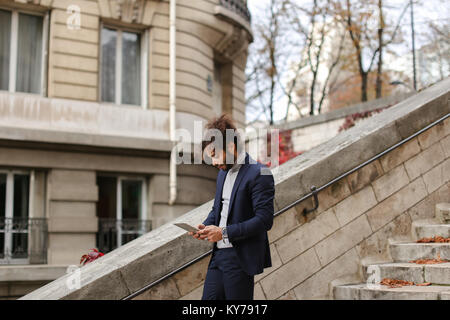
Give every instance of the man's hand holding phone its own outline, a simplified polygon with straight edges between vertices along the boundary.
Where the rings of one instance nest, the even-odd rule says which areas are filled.
[[[188,234],[192,236],[196,239],[203,240],[207,238],[207,234],[203,234],[202,231],[205,227],[205,225],[201,224],[200,224],[196,227],[200,230],[196,232],[188,232]]]
[[[202,224],[201,224],[196,228],[199,229],[197,232],[189,232],[189,234],[193,236],[195,238],[201,240],[207,240],[211,242],[216,242],[222,239],[222,229],[219,227],[214,225],[210,225],[206,226]]]

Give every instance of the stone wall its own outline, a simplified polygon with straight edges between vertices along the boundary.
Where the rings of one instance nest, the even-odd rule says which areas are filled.
[[[68,170],[62,170],[54,169],[49,172],[47,181],[48,235],[48,241],[49,245],[47,257],[48,264],[75,264],[74,258],[78,256],[80,257],[86,253],[87,248],[95,247],[95,242],[97,229],[96,204],[98,200],[98,188],[96,184],[96,171]]]
[[[434,217],[434,205],[439,202],[448,202],[450,198],[450,153],[443,150],[450,150],[450,118],[444,123],[437,125],[401,147],[353,173],[338,183],[319,193],[319,203],[323,204],[314,215],[314,219],[297,224],[295,219],[300,215],[301,206],[292,209],[279,218],[285,222],[276,222],[274,229],[269,233],[277,265],[263,274],[258,280],[261,291],[267,299],[287,298],[302,299],[329,298],[329,284],[334,280],[344,276],[359,275],[361,263],[391,260],[388,249],[388,242],[411,237],[411,222],[417,219]]]
[[[390,259],[387,249],[387,242],[409,236],[412,221],[433,215],[436,202],[450,202],[450,144],[450,118],[405,144],[319,192],[319,207],[305,217],[301,214],[304,207],[313,208],[313,202],[310,198],[275,218],[274,225],[269,233],[273,266],[256,277],[255,299],[282,299],[329,298],[329,287],[332,280],[360,277],[362,263]],[[450,113],[450,78],[431,87],[372,117],[362,125],[358,125],[289,161],[273,171],[275,180],[275,210],[280,210],[309,192],[312,184],[319,187],[364,162],[440,118]],[[65,284],[68,276],[64,276],[24,297],[24,299],[120,299],[154,281],[204,253],[211,248],[210,244],[190,238],[181,230],[171,224],[166,224],[81,268],[81,289],[70,290]],[[136,299],[196,299],[200,297],[209,256],[140,294]],[[202,221],[211,209],[212,200],[175,220],[195,224]]]

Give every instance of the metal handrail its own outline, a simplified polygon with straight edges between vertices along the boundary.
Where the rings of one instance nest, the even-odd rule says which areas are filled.
[[[3,240],[0,249],[0,265],[21,264],[46,264],[47,254],[47,237],[48,227],[46,218],[22,217],[6,217],[2,216],[0,219],[0,236]]]
[[[333,179],[324,185],[318,188],[312,185],[310,192],[287,206],[277,211],[274,215],[275,217],[283,213],[310,197],[313,196],[315,201],[315,206],[311,209],[304,209],[303,212],[306,213],[313,211],[317,208],[319,204],[317,196],[317,193],[343,178],[347,176],[381,157],[391,151],[395,149],[429,129],[439,123],[450,117],[450,112],[442,117],[423,128],[406,138],[374,156],[368,160],[339,176]],[[165,280],[175,274],[181,271],[202,259],[212,253],[212,249],[183,265],[160,278],[154,281],[135,292],[123,298],[122,300],[129,300],[137,296],[143,292]]]

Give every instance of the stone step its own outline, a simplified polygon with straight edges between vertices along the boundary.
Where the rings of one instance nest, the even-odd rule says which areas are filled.
[[[443,259],[450,260],[450,243],[395,243],[390,245],[390,250],[391,256],[394,262],[410,262],[411,260],[422,259],[434,259],[438,257],[438,253],[440,254],[440,258]]]
[[[440,286],[436,285],[428,286],[404,286],[400,288],[389,288],[388,286],[378,285],[362,284],[341,285],[333,287],[333,291],[334,299],[339,300],[450,300],[450,286]]]
[[[412,281],[415,283],[424,283],[424,266],[412,263],[384,263],[382,264],[373,264],[363,267],[363,271],[364,279],[365,280],[371,283],[378,283],[384,278],[388,278],[401,280]]]
[[[435,216],[437,220],[441,223],[445,224],[449,224],[450,222],[450,203],[437,203],[435,207]]]
[[[440,224],[432,220],[427,220],[417,221],[413,222],[413,227],[414,231],[413,235],[415,239],[428,238],[436,236],[441,236],[446,238],[450,237],[450,224]]]
[[[372,283],[377,283],[384,278],[412,281],[415,283],[422,283],[429,282],[433,284],[444,285],[450,285],[450,263],[434,264],[426,264],[426,265],[411,263],[384,263],[382,264],[373,264],[363,267],[364,279]]]
[[[425,282],[430,282],[434,284],[437,284],[450,285],[450,263],[445,263],[441,264],[434,264],[424,265],[424,274]]]
[[[439,257],[446,260],[450,260],[450,243],[431,243],[399,242],[390,245],[390,253],[394,262],[384,263],[373,263],[363,267],[363,278],[368,282],[356,284],[339,285],[333,286],[334,299],[341,300],[450,300],[450,262],[437,264],[416,264],[409,261],[420,259],[435,259]],[[438,203],[435,208],[435,219],[415,220],[412,225],[412,236],[414,240],[439,236],[446,238],[450,237],[450,203]],[[391,288],[378,283],[384,278],[412,281],[416,284],[431,282],[431,286],[405,286],[398,288]]]

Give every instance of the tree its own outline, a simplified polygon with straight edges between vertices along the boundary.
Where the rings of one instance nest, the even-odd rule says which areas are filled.
[[[379,21],[378,32],[378,63],[376,79],[376,98],[381,98],[382,88],[382,84],[381,77],[382,73],[383,57],[383,46],[384,48],[383,39],[383,34],[385,25],[383,15],[383,0],[378,0]]]
[[[293,27],[293,31],[297,34],[297,38],[304,40],[298,42],[296,47],[299,53],[295,69],[287,86],[289,90],[284,92],[288,95],[288,107],[293,104],[299,109],[298,105],[293,103],[292,94],[294,87],[298,98],[308,95],[309,115],[313,115],[316,110],[319,114],[328,92],[329,84],[332,78],[333,71],[339,64],[345,40],[345,31],[339,35],[339,28],[335,20],[335,16],[330,9],[330,0],[313,0],[311,4],[294,1],[287,1],[288,13],[290,22]],[[333,45],[335,40],[338,40],[338,50],[335,50]],[[319,71],[322,76],[319,78]]]
[[[429,21],[423,35],[427,40],[423,47],[421,49],[428,65],[420,72],[427,74],[431,82],[442,80],[450,75],[450,24],[448,19],[442,20],[433,20]],[[444,10],[443,14],[448,16],[450,13],[450,8],[447,6],[442,6],[442,8],[446,8],[446,13]],[[446,2],[440,1],[444,4]],[[437,74],[434,77],[433,74]]]
[[[383,12],[384,4],[382,0],[363,0],[357,1],[345,0],[345,7],[342,6],[340,1],[335,1],[334,6],[336,10],[336,14],[339,14],[345,24],[355,50],[358,71],[361,79],[361,101],[368,101],[368,76],[372,71],[377,57],[378,57],[377,78],[375,85],[376,97],[381,97],[382,88],[382,81],[383,49],[387,46],[395,41],[396,37],[400,30],[399,26],[409,4],[405,6],[398,19],[395,27],[388,36],[390,40],[384,41],[384,35],[386,34],[385,25],[385,17]],[[378,20],[378,25],[376,29],[370,21]],[[378,19],[376,19],[376,13],[378,13]],[[377,11],[372,9],[377,7]]]
[[[261,114],[265,115],[271,125],[274,123],[274,110],[278,83],[278,79],[282,73],[281,62],[285,53],[283,52],[284,46],[284,42],[283,33],[288,26],[284,23],[285,8],[282,0],[271,0],[268,9],[263,17],[256,21],[253,27],[255,35],[255,41],[250,47],[250,53],[247,65],[249,71],[246,76],[246,91],[250,93],[246,101],[248,108],[258,114],[257,120]]]

